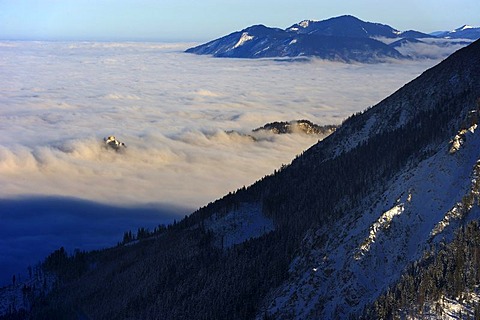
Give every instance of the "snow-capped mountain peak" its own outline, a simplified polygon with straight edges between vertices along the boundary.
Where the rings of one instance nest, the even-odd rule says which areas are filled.
[[[474,27],[469,25],[463,25],[463,26],[456,29],[452,30],[452,32],[456,32],[463,31],[468,29],[472,29],[476,27]]]

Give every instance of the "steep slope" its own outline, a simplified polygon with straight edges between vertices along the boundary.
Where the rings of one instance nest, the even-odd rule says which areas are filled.
[[[460,203],[472,193],[472,179],[476,176],[475,165],[480,156],[480,137],[475,129],[478,116],[477,100],[480,95],[480,41],[476,41],[423,74],[374,107],[347,119],[339,129],[294,160],[290,166],[284,167],[247,188],[242,188],[199,210],[176,224],[140,240],[103,251],[72,256],[51,256],[45,266],[59,277],[56,289],[45,299],[34,305],[33,317],[51,318],[58,314],[99,319],[192,319],[246,319],[251,318],[300,319],[343,319],[357,316],[391,284],[398,280],[403,269],[419,257],[428,245],[451,235],[455,227],[477,217],[475,209],[465,211]]]

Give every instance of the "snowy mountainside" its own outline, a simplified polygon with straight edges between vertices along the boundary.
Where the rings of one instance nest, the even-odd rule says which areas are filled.
[[[311,232],[305,238],[300,254],[290,267],[291,278],[278,290],[268,306],[269,314],[278,319],[314,319],[318,318],[327,319],[345,318],[352,314],[360,315],[365,306],[381,293],[393,282],[397,280],[408,263],[420,257],[430,244],[443,238],[451,238],[454,231],[459,224],[475,218],[480,218],[479,213],[451,219],[447,219],[449,213],[470,192],[476,163],[480,158],[480,133],[468,131],[466,142],[456,154],[449,153],[449,140],[443,145],[439,145],[437,153],[414,167],[407,168],[390,181],[382,193],[373,194],[359,207],[352,212],[346,212],[345,217],[326,230],[321,228]],[[444,228],[438,233],[437,226],[443,223]],[[329,241],[323,242],[327,236]]]

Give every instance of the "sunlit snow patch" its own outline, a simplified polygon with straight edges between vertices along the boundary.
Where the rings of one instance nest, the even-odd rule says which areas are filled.
[[[355,255],[355,259],[358,260],[370,250],[371,245],[375,242],[378,232],[385,230],[389,228],[394,217],[403,213],[404,209],[404,204],[400,203],[389,210],[383,213],[377,220],[370,228],[369,236],[365,239],[359,248]],[[408,199],[411,199],[411,195],[409,195]]]
[[[459,150],[466,140],[466,136],[468,132],[473,134],[477,128],[478,116],[478,110],[472,110],[468,114],[462,129],[458,131],[458,132],[455,136],[450,142],[451,145],[449,151],[450,154],[454,154]]]
[[[251,40],[255,37],[250,35],[246,32],[243,32],[238,42],[235,44],[234,49],[239,47],[246,43],[246,42]]]
[[[465,141],[467,132],[475,133],[474,132],[477,127],[477,124],[473,124],[470,128],[460,130],[450,142],[451,144],[450,151],[449,149],[450,154],[453,154],[459,150]]]

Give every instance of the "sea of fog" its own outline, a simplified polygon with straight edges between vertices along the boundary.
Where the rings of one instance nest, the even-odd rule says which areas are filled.
[[[0,285],[10,280],[13,273],[37,261],[57,247],[88,249],[112,245],[121,239],[123,231],[144,226],[151,228],[161,223],[168,223],[244,185],[248,185],[287,162],[322,138],[300,134],[286,135],[263,134],[255,140],[240,134],[226,134],[232,130],[244,134],[269,122],[305,119],[321,125],[340,124],[347,116],[375,104],[440,60],[407,61],[376,64],[347,64],[317,60],[301,61],[219,59],[182,53],[189,44],[58,42],[0,42]],[[104,148],[103,137],[114,135],[128,146],[123,153]]]

